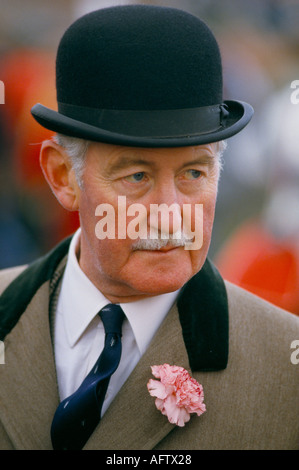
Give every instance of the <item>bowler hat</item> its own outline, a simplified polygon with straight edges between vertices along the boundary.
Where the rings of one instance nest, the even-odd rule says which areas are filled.
[[[195,16],[179,9],[145,5],[127,5],[101,9],[85,15],[77,20],[66,30],[59,44],[56,63],[56,80],[58,112],[37,103],[31,110],[33,116],[41,125],[53,131],[71,136],[114,144],[145,147],[177,147],[215,142],[229,137],[239,132],[251,119],[254,110],[248,103],[234,100],[222,101],[222,68],[219,48],[214,36],[205,23]]]

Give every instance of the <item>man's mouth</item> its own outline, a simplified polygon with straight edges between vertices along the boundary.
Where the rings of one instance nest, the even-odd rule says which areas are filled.
[[[168,244],[168,245],[152,247],[139,247],[134,249],[134,251],[144,252],[148,253],[159,254],[165,254],[176,250],[179,248],[183,248],[183,246],[181,245]]]
[[[171,242],[166,244],[164,243],[154,243],[150,244],[142,243],[135,244],[133,247],[133,251],[142,251],[158,253],[163,253],[175,250],[176,249],[184,246],[184,244],[180,243],[175,243]]]
[[[183,234],[179,238],[172,237],[165,239],[161,238],[155,239],[140,239],[135,242],[132,247],[134,251],[149,251],[163,253],[174,250],[181,247],[185,247],[188,242],[189,244],[192,240]]]
[[[167,252],[171,251],[176,250],[176,249],[181,247],[181,245],[177,246],[169,245],[170,246],[165,246],[155,250],[151,250],[157,252]]]

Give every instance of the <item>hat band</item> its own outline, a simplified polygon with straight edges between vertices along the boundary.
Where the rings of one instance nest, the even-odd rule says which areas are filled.
[[[205,134],[219,130],[225,125],[225,121],[228,115],[225,104],[215,105],[195,108],[160,110],[127,110],[99,109],[68,104],[66,103],[58,103],[58,107],[59,113],[76,120],[108,131],[126,135],[133,135],[137,137],[149,137],[158,138],[179,137]]]

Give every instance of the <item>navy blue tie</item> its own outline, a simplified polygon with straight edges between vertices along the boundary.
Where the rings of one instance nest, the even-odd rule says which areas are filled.
[[[51,437],[54,450],[77,450],[82,449],[101,419],[101,410],[111,376],[115,371],[119,365],[121,354],[121,330],[124,317],[124,313],[119,305],[109,304],[99,312],[105,328],[105,343],[103,351],[94,366],[75,393],[63,400],[58,407],[54,416],[51,429]]]

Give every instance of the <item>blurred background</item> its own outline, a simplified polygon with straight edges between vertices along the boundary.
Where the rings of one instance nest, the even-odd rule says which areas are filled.
[[[33,261],[36,257],[45,253],[64,237],[73,232],[78,226],[77,214],[67,212],[61,208],[43,178],[38,161],[40,143],[52,134],[35,123],[29,110],[37,101],[56,110],[55,87],[55,55],[60,38],[67,27],[79,16],[93,10],[113,5],[138,3],[177,7],[193,13],[208,23],[216,36],[222,50],[224,74],[224,99],[238,99],[251,103],[255,110],[254,118],[245,130],[228,141],[220,183],[213,237],[209,255],[224,277],[295,314],[299,313],[299,105],[291,102],[292,82],[299,79],[299,0],[168,0],[162,1],[66,0],[0,0],[0,80],[5,84],[5,103],[0,105],[0,269]]]

